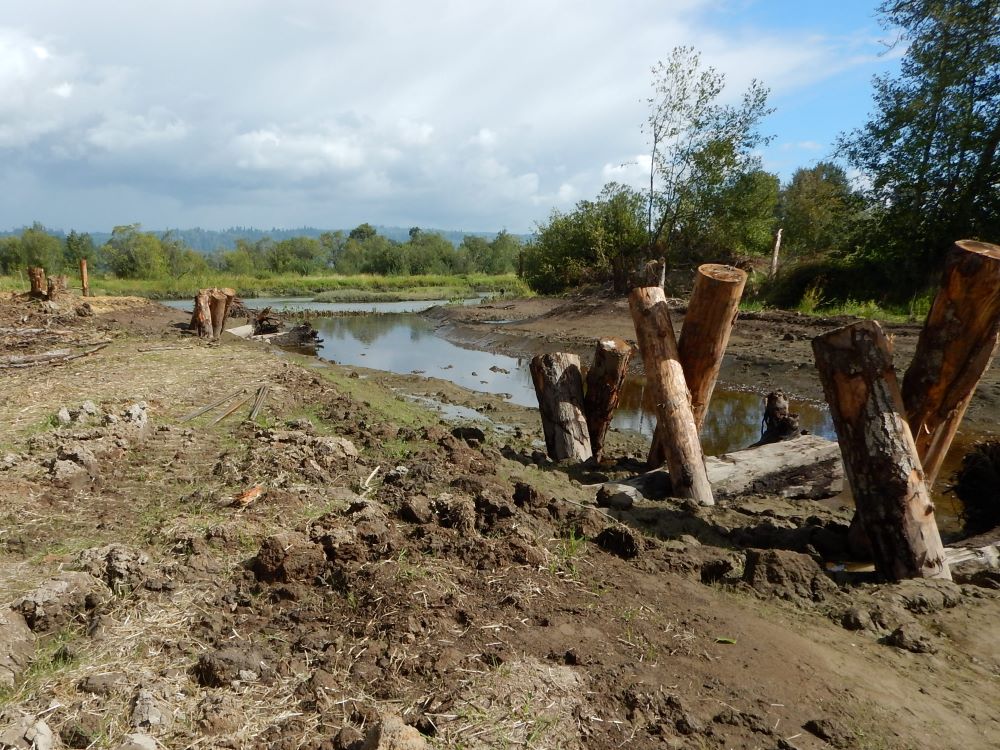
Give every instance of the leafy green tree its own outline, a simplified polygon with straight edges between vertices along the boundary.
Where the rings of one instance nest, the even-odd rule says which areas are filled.
[[[153,234],[141,232],[141,224],[136,224],[115,226],[110,237],[103,250],[109,265],[115,275],[121,278],[136,278],[145,279],[162,278],[168,275],[168,263],[159,238]]]
[[[8,275],[25,266],[23,259],[20,237],[12,235],[0,238],[0,270],[4,275]]]
[[[36,266],[44,268],[48,274],[59,273],[63,268],[62,242],[51,234],[40,223],[36,222],[32,226],[23,231],[20,240],[20,249],[22,262],[26,266]]]
[[[611,281],[617,291],[625,291],[629,271],[642,256],[647,237],[644,222],[646,204],[643,195],[625,186],[610,182],[595,201],[580,201],[574,211],[565,214],[554,210],[547,223],[538,227],[537,238],[525,249],[524,276],[533,289],[545,293],[557,292],[578,284]]]
[[[886,25],[900,30],[900,42],[907,45],[899,76],[875,78],[875,114],[865,126],[841,137],[841,148],[845,158],[871,180],[868,194],[874,217],[865,254],[891,264],[917,282],[936,268],[939,257],[952,241],[965,237],[994,241],[1000,239],[1000,8],[1000,0],[888,0],[878,8]]]
[[[377,230],[370,224],[366,222],[352,229],[348,238],[360,241],[365,241],[374,238],[377,234]]]
[[[740,177],[760,170],[759,148],[770,140],[759,133],[760,121],[773,110],[767,107],[768,90],[758,81],[753,81],[737,106],[718,103],[725,86],[725,76],[710,67],[702,69],[699,54],[692,47],[675,47],[667,63],[659,62],[652,69],[654,94],[648,101],[650,112],[645,128],[651,147],[651,156],[646,210],[647,244],[651,253],[663,241],[668,252],[683,238],[689,248],[697,246],[697,228],[706,224],[706,213],[716,206],[719,195],[747,187]]]
[[[440,234],[431,232],[429,233],[415,228],[410,230],[410,242],[404,246],[408,260],[408,268],[410,274],[446,274],[454,271],[456,255],[454,246]]]
[[[79,233],[72,229],[65,239],[64,246],[64,256],[66,265],[71,269],[78,267],[80,259],[87,258],[89,269],[97,269],[101,263],[100,255],[89,233]]]
[[[711,257],[722,259],[732,256],[764,254],[771,248],[776,223],[775,210],[778,204],[779,180],[777,176],[762,170],[746,171],[730,176],[712,191],[701,191],[699,210],[693,212],[689,221],[677,233],[676,243],[695,257]]]
[[[783,230],[782,246],[787,255],[794,256],[816,255],[835,250],[845,250],[853,220],[863,208],[860,198],[855,193],[843,168],[831,162],[823,161],[810,168],[803,167],[796,170],[788,184],[782,189],[779,202],[779,222]]]
[[[160,239],[161,250],[165,259],[169,275],[173,278],[180,278],[187,275],[195,275],[205,273],[210,269],[205,256],[185,245],[183,241],[172,232],[168,231]]]

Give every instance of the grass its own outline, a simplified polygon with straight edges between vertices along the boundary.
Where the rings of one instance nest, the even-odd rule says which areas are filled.
[[[446,298],[473,296],[480,291],[513,296],[531,295],[529,288],[515,274],[495,275],[477,274],[453,275],[380,276],[368,274],[350,275],[329,274],[304,276],[293,274],[266,276],[240,275],[213,272],[172,278],[144,279],[120,279],[104,275],[92,274],[89,279],[93,295],[136,296],[157,299],[193,297],[199,289],[213,287],[231,287],[243,298],[269,296],[313,296],[329,292],[348,291],[356,293],[395,294],[400,299],[425,299],[419,295],[433,293],[433,299],[441,298],[441,290],[447,289],[453,291]],[[0,276],[0,292],[27,291],[29,285],[23,272],[8,276]],[[71,277],[70,286],[79,281]]]

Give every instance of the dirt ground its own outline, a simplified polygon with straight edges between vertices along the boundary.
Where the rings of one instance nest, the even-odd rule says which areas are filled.
[[[1000,579],[994,575],[956,576],[957,582],[873,583],[867,575],[827,571],[824,563],[844,553],[849,510],[768,490],[702,508],[671,500],[641,501],[625,511],[595,505],[599,483],[641,472],[635,438],[614,434],[610,463],[593,468],[556,466],[539,455],[537,413],[436,380],[340,366],[231,339],[209,344],[186,335],[184,314],[142,300],[74,299],[60,306],[12,297],[0,300],[0,354],[8,358],[64,349],[74,358],[0,370],[0,747],[149,748],[765,748],[990,748],[1000,746]],[[589,351],[596,336],[634,337],[623,302],[527,300],[438,313],[443,333],[471,345],[523,352],[558,342]],[[808,338],[836,323],[772,313],[742,316],[722,378],[818,397]],[[995,425],[998,379],[991,372],[972,405],[973,424]],[[474,408],[492,421],[446,420],[411,396]],[[899,358],[913,351],[916,327],[893,327]],[[257,419],[247,420],[253,395],[268,388]]]

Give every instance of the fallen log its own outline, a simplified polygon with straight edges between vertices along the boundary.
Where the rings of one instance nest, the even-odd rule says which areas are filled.
[[[592,453],[587,424],[583,411],[583,385],[579,356],[565,353],[549,353],[535,356],[530,363],[530,370],[539,406],[548,457],[555,461],[571,460],[581,462],[590,458]]]
[[[740,301],[747,278],[746,272],[732,266],[716,264],[703,264],[698,269],[678,343],[679,359],[691,397],[691,406],[696,426],[699,431],[703,425],[734,323],[738,314]],[[661,465],[665,459],[664,440],[665,432],[657,426],[648,459],[650,466]]]
[[[928,488],[933,484],[978,383],[991,361],[1000,329],[1000,246],[968,240],[955,242],[947,254],[941,285],[921,331],[914,357],[903,379],[902,395],[907,417],[923,467]]]
[[[881,576],[890,580],[919,577],[951,579],[920,462],[909,428],[903,416],[903,404],[892,362],[891,347],[880,326],[875,321],[862,321],[816,337],[813,346],[817,367],[837,433],[846,473],[855,499],[857,511],[871,542],[876,569]]]
[[[17,369],[35,366],[43,364],[60,364],[90,355],[105,348],[110,342],[103,342],[84,352],[73,353],[69,350],[56,350],[36,355],[22,355],[4,358],[0,363],[0,369]]]
[[[678,354],[677,347],[664,292],[660,287],[639,287],[629,293],[629,303],[646,374],[646,379],[656,404],[658,422],[664,426],[667,436],[663,442],[666,461],[672,480],[673,494],[677,497],[690,498],[703,505],[714,505],[712,490],[706,475],[704,458],[691,406],[690,398]]]
[[[593,364],[587,373],[584,409],[593,456],[600,461],[606,435],[619,401],[621,389],[627,373],[627,368],[632,352],[631,346],[621,339],[611,338],[597,341]]]

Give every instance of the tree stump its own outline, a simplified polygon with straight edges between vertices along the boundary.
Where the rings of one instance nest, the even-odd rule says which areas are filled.
[[[197,336],[212,338],[213,334],[212,320],[209,302],[210,289],[201,289],[194,298],[194,308],[192,318],[188,328],[195,332]]]
[[[703,505],[715,505],[706,472],[704,458],[691,406],[690,397],[681,365],[664,291],[658,287],[642,287],[631,290],[629,303],[646,374],[647,384],[655,399],[658,421],[666,430],[666,438],[663,442],[667,465],[670,473],[674,496],[692,499]]]
[[[89,278],[86,258],[81,258],[79,263],[81,280],[82,297],[89,297],[90,295]]]
[[[56,301],[67,291],[67,277],[63,275],[48,276],[47,283],[47,289],[46,296],[49,301]]]
[[[583,384],[579,356],[566,353],[551,353],[536,356],[531,360],[530,371],[539,405],[548,456],[555,461],[571,460],[581,462],[590,458],[592,453],[586,418],[583,411]]]
[[[903,379],[902,394],[908,420],[923,467],[928,488],[933,484],[978,383],[990,363],[1000,331],[1000,246],[963,239],[955,243],[946,256],[942,282],[922,329],[913,360]]]
[[[746,272],[731,266],[716,264],[703,264],[698,269],[693,290],[685,316],[678,345],[679,358],[691,397],[692,409],[697,429],[702,427],[722,363],[724,354],[739,310],[739,304],[747,278]],[[648,460],[651,466],[661,465],[666,457],[663,445],[664,433],[657,425]]]
[[[852,489],[858,514],[870,538],[876,571],[889,581],[910,578],[951,578],[920,462],[903,410],[903,404],[892,362],[891,345],[876,321],[862,321],[814,338],[813,347],[817,366],[837,433],[847,477]]]
[[[29,295],[34,298],[43,299],[47,297],[47,291],[46,278],[44,268],[38,267],[31,267],[27,268],[30,285]]]
[[[592,366],[588,372],[586,381],[587,385],[584,403],[584,408],[593,455],[600,460],[606,435],[619,401],[621,389],[625,379],[628,365],[632,352],[631,346],[621,339],[611,338],[598,341]]]

